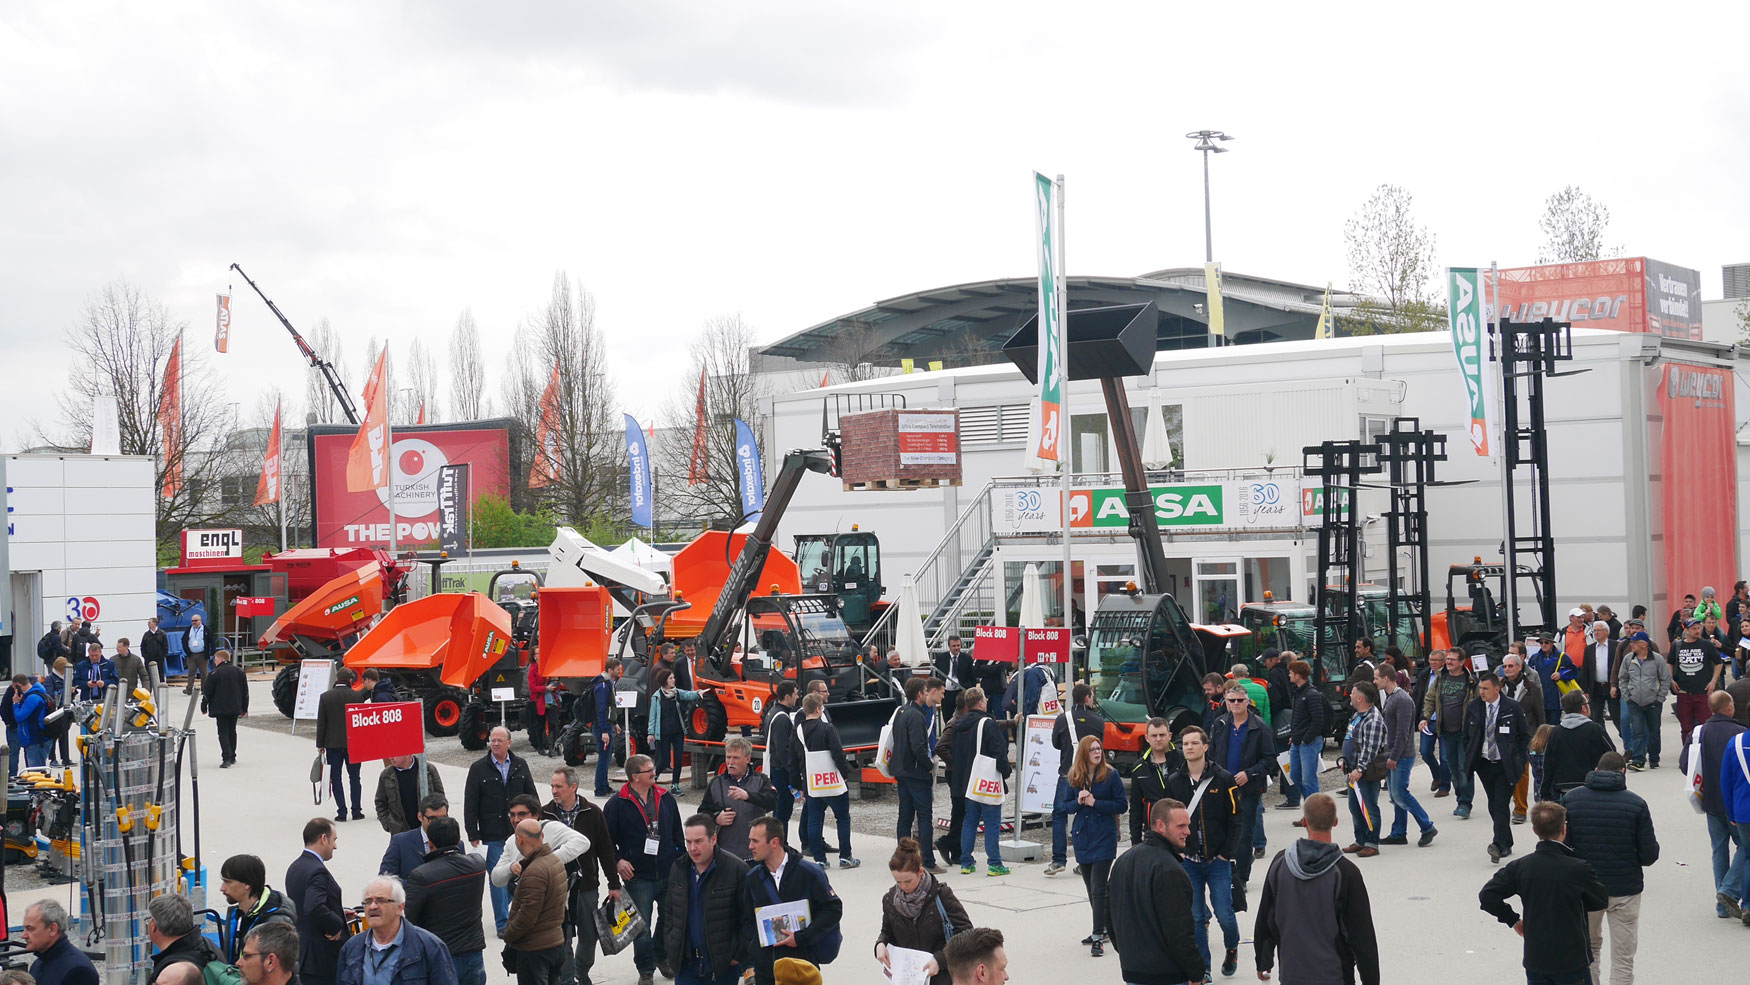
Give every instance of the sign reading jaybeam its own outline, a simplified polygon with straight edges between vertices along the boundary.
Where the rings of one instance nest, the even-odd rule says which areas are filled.
[[[1165,528],[1222,530],[1287,529],[1320,525],[1322,512],[1308,513],[1299,477],[1285,477],[1152,485],[1158,523]],[[1057,533],[1063,529],[1058,491],[1039,488],[998,489],[992,523],[999,534]],[[1112,534],[1128,528],[1129,520],[1122,488],[1073,489],[1070,494],[1070,530]]]
[[[1063,326],[1062,301],[1059,292],[1060,231],[1057,221],[1057,188],[1052,180],[1036,172],[1034,177],[1039,275],[1038,280],[1038,387],[1036,419],[1031,429],[1035,441],[1029,452],[1029,458],[1052,462],[1061,460],[1063,385],[1062,368],[1059,364]]]
[[[1477,268],[1448,268],[1449,308],[1450,329],[1457,361],[1465,387],[1468,413],[1468,432],[1477,456],[1490,456],[1487,394],[1484,375],[1485,358],[1484,349],[1485,322],[1482,293],[1483,279]]]

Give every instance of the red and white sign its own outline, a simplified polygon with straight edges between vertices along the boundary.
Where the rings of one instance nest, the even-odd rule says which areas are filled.
[[[1661,419],[1658,436],[1662,475],[1678,478],[1664,482],[1661,495],[1664,592],[1668,607],[1686,593],[1698,594],[1704,586],[1729,585],[1738,579],[1738,538],[1719,533],[1738,529],[1737,457],[1720,452],[1735,447],[1734,378],[1729,367],[1666,363],[1658,380],[1657,403]]]
[[[182,532],[181,565],[185,567],[224,567],[243,558],[243,533],[240,528],[218,529],[187,529]]]
[[[1019,660],[1020,629],[1014,627],[978,626],[974,628],[973,645],[975,659],[1013,663]]]
[[[274,615],[275,603],[275,598],[270,596],[263,597],[245,596],[238,596],[233,601],[238,616],[242,618]]]
[[[99,600],[92,596],[68,597],[66,611],[69,622],[76,623],[83,621],[93,621],[98,619],[102,610]]]
[[[425,748],[421,702],[399,702],[346,705],[346,729],[349,763],[360,763],[423,753]]]
[[[1071,635],[1069,630],[1064,628],[1029,628],[1024,630],[1024,654],[1026,663],[1066,663],[1070,662]]]
[[[231,297],[226,294],[217,294],[216,299],[216,311],[215,348],[217,352],[225,354],[228,350],[228,339],[231,326]]]
[[[509,421],[491,421],[457,425],[395,428],[391,461],[396,492],[397,544],[404,549],[437,549],[440,533],[439,488],[443,465],[470,464],[474,496],[509,496]],[[314,467],[315,546],[324,548],[385,547],[389,544],[389,516],[386,490],[349,492],[346,481],[347,454],[355,432],[349,428],[317,428],[308,440],[312,443],[311,459]]]
[[[1499,270],[1499,308],[1506,317],[1523,323],[1546,319],[1570,322],[1575,328],[1597,328],[1701,340],[1700,275],[1695,271],[1640,256]]]
[[[952,465],[957,463],[957,414],[951,413],[900,412],[897,431],[899,461],[901,465]]]

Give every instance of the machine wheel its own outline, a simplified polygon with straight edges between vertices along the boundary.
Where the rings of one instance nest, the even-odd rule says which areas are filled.
[[[436,737],[448,737],[457,734],[463,707],[469,701],[466,692],[450,687],[442,687],[425,695],[422,700],[424,708],[424,727],[427,734]]]
[[[271,692],[275,706],[285,718],[292,718],[295,707],[299,668],[298,664],[287,664],[280,669],[273,680]]]
[[[693,741],[721,741],[727,733],[727,711],[715,691],[705,691],[684,719],[686,737]]]
[[[463,748],[470,751],[479,751],[485,749],[491,732],[491,727],[487,720],[487,709],[484,704],[472,701],[461,708],[457,732]]]
[[[556,741],[557,749],[566,764],[573,767],[582,766],[594,750],[595,738],[590,731],[579,723],[571,723],[561,732]]]

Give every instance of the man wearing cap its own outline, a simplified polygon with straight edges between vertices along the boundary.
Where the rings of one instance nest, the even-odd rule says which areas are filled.
[[[1558,647],[1552,634],[1544,633],[1538,637],[1538,651],[1528,657],[1528,669],[1536,675],[1541,691],[1545,722],[1552,723],[1559,721],[1561,717],[1560,699],[1562,694],[1561,683],[1574,680],[1579,674],[1577,667],[1562,649]]]
[[[1686,765],[1688,747],[1695,726],[1707,721],[1711,714],[1707,698],[1718,686],[1722,665],[1718,651],[1711,641],[1702,636],[1700,619],[1692,617],[1684,621],[1683,638],[1673,645],[1669,660],[1672,669],[1671,690],[1676,697],[1675,711],[1680,727],[1682,749],[1680,753],[1680,768]]]
[[[1568,657],[1571,664],[1577,668],[1583,667],[1590,635],[1588,624],[1590,613],[1585,609],[1576,607],[1569,610],[1567,626],[1560,632],[1558,640],[1562,650]],[[1581,682],[1582,687],[1585,687],[1584,675],[1577,675]]]
[[[1692,594],[1686,594],[1682,605],[1672,616],[1667,628],[1668,642],[1674,645],[1681,637],[1684,622],[1692,616],[1697,606],[1696,597]]]
[[[1630,770],[1639,771],[1649,764],[1656,769],[1659,763],[1661,744],[1660,720],[1663,701],[1671,686],[1671,666],[1653,652],[1650,636],[1642,630],[1631,634],[1625,646],[1626,653],[1619,664],[1616,687],[1612,691],[1622,702],[1622,720]]]

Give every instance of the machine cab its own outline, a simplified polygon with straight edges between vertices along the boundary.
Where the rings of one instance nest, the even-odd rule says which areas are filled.
[[[800,570],[804,590],[809,593],[837,595],[840,601],[840,618],[854,630],[870,626],[875,619],[884,590],[881,579],[879,539],[874,533],[862,532],[853,527],[849,533],[798,535],[795,541],[795,559]]]
[[[1090,630],[1085,679],[1093,688],[1104,714],[1114,723],[1142,723],[1151,717],[1166,717],[1178,727],[1201,720],[1200,680],[1204,663],[1203,648],[1172,596],[1113,591],[1101,599]]]

